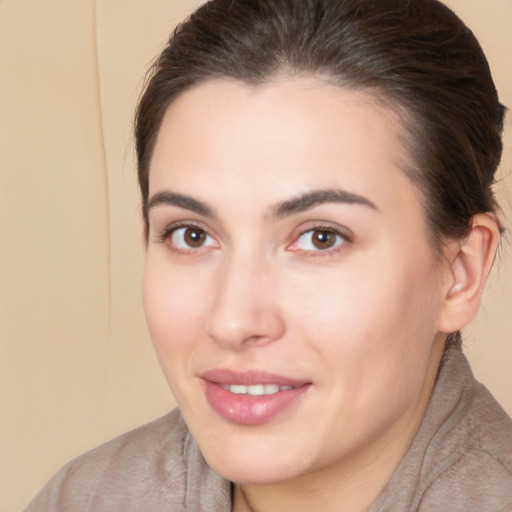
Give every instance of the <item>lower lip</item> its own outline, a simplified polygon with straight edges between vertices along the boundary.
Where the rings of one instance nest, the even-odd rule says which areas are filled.
[[[243,394],[236,394],[224,389],[221,385],[209,381],[205,381],[206,387],[206,396],[209,403],[214,410],[221,416],[230,422],[245,425],[257,425],[262,424],[271,420],[286,410],[304,394],[309,389],[310,384],[303,385],[289,390],[280,391],[276,393],[267,395],[255,396]]]

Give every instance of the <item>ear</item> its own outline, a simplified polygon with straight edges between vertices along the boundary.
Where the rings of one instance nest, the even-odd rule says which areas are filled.
[[[471,230],[467,238],[461,242],[453,242],[447,249],[447,273],[443,292],[444,296],[439,320],[438,331],[446,333],[456,332],[466,326],[477,315],[484,286],[494,260],[500,237],[499,225],[495,215],[488,213],[475,215],[472,219]]]

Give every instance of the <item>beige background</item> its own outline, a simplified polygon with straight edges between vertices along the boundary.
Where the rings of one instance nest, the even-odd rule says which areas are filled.
[[[143,252],[131,138],[132,114],[147,65],[160,49],[174,24],[198,4],[199,0],[0,0],[0,465],[0,512],[20,511],[34,493],[69,458],[113,436],[166,412],[174,404],[152,352],[142,313],[140,287]],[[512,264],[509,247],[504,245],[497,274],[492,278],[479,319],[467,331],[466,348],[478,376],[492,390],[506,409],[512,413]],[[512,107],[512,0],[449,0],[450,4],[476,32],[489,56],[502,101]],[[512,199],[512,120],[508,116],[507,151],[499,197],[510,219]]]

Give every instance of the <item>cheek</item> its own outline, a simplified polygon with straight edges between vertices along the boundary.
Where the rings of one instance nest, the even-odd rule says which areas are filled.
[[[323,300],[323,307],[314,306],[309,310],[310,318],[301,328],[314,325],[320,326],[316,329],[309,330],[315,351],[330,368],[324,375],[332,380],[331,384],[344,401],[343,406],[352,412],[352,417],[362,419],[376,425],[401,412],[421,390],[427,374],[430,356],[435,337],[435,289],[428,283],[428,279],[418,279],[416,265],[399,264],[395,259],[395,272],[390,268],[375,272],[367,269],[365,280],[352,276],[345,279],[343,288],[333,287],[329,290],[330,300]]]
[[[143,297],[145,316],[154,346],[161,364],[164,365],[182,352],[191,348],[197,339],[197,331],[204,325],[204,308],[207,301],[206,292],[208,288],[203,280],[190,271],[186,272],[171,268],[167,265],[154,260],[151,256],[147,256],[144,272],[143,287]]]
[[[372,262],[357,267],[351,266],[349,271],[330,272],[323,278],[303,274],[295,280],[295,285],[289,290],[283,303],[287,309],[287,317],[292,318],[298,334],[304,334],[318,352],[328,352],[328,357],[346,366],[357,363],[361,366],[369,367],[373,360],[395,360],[417,350],[423,354],[435,337],[436,287],[433,268],[429,261],[413,261],[406,259],[381,257],[377,266]]]
[[[196,279],[188,273],[181,272],[177,269],[172,269],[164,262],[160,264],[147,254],[144,271],[143,286],[143,300],[146,319],[152,341],[157,358],[173,395],[182,409],[187,402],[186,397],[187,388],[186,384],[190,376],[189,367],[194,356],[202,346],[198,331],[204,324],[204,313],[201,309],[205,303],[204,291],[201,281]]]

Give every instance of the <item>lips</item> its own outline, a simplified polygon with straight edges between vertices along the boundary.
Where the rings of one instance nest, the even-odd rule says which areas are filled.
[[[268,422],[290,408],[311,386],[310,382],[291,379],[281,376],[264,372],[235,372],[225,369],[216,369],[204,373],[201,377],[204,381],[206,397],[211,407],[221,416],[230,422],[245,425],[257,425]]]

